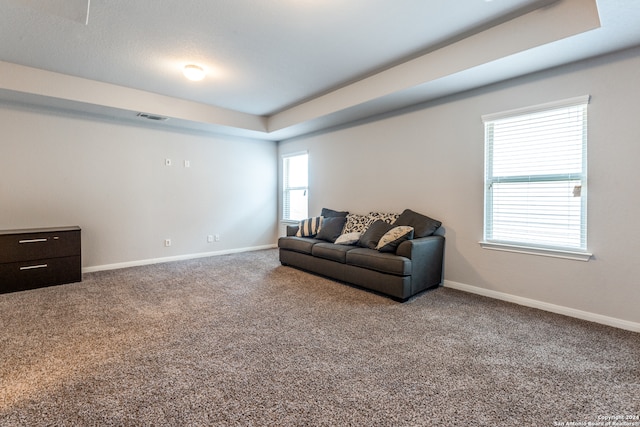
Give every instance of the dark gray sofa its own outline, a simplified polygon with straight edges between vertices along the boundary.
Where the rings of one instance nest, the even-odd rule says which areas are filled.
[[[435,234],[402,241],[394,252],[381,252],[370,247],[363,247],[356,245],[346,245],[333,243],[313,237],[295,237],[298,227],[294,226],[287,226],[287,236],[278,239],[279,258],[282,265],[291,266],[354,285],[385,295],[402,302],[423,291],[441,285],[443,277],[443,260],[445,239],[441,232],[440,223],[436,221],[437,225]]]

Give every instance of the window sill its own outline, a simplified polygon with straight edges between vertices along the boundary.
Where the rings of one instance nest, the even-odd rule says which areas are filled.
[[[280,222],[281,224],[290,225],[297,225],[301,222],[298,220],[293,220],[285,219],[281,219]]]
[[[496,242],[480,241],[479,243],[482,248],[486,249],[520,253],[566,259],[581,261],[587,262],[593,256],[592,253],[580,251],[557,249],[543,248],[524,246]]]

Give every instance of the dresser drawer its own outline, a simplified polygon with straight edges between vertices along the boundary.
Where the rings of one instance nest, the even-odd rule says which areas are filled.
[[[0,293],[17,291],[67,283],[78,282],[82,281],[81,264],[81,256],[72,256],[70,257],[64,257],[0,264]]]
[[[0,263],[8,263],[51,258],[56,257],[79,256],[81,247],[80,240],[80,229],[72,229],[74,230],[36,231],[28,231],[20,233],[10,234],[0,234]]]

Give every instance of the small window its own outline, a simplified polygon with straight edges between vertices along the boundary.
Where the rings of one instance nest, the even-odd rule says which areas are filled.
[[[558,256],[559,252],[581,252],[587,255],[586,199],[587,109],[589,96],[502,113],[482,116],[485,126],[485,215],[484,242],[488,248],[505,250],[509,247],[523,249],[544,249],[534,253]],[[503,247],[491,247],[493,243]]]
[[[283,220],[299,221],[308,217],[308,153],[289,155],[283,157],[283,204],[282,208],[283,216]]]

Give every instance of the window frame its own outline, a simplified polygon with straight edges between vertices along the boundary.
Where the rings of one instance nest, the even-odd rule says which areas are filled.
[[[288,187],[288,175],[286,161],[291,158],[303,156],[307,156],[307,171],[308,169],[308,165],[309,155],[308,151],[300,151],[298,152],[294,152],[281,155],[282,179],[281,193],[282,199],[280,207],[281,207],[281,223],[299,223],[300,220],[306,218],[297,219],[293,219],[289,217],[286,217],[287,211],[286,207],[287,205],[287,200],[290,200],[289,192],[294,191],[305,190],[307,194],[307,214],[308,212],[308,196],[309,192],[308,177],[307,173],[307,186],[302,186]]]
[[[560,109],[584,105],[586,115],[590,97],[589,95],[577,97],[493,114],[483,115],[485,152],[484,203],[483,240],[479,242],[483,248],[488,249],[531,254],[584,261],[588,261],[592,255],[587,249],[587,123],[587,117],[585,117],[583,131],[584,135],[581,149],[582,161],[582,166],[579,174],[574,173],[526,174],[519,176],[493,176],[493,134],[490,134],[488,125],[503,119],[507,119]],[[580,222],[580,248],[540,244],[528,242],[508,241],[493,238],[489,231],[493,229],[493,183],[564,182],[568,184],[574,180],[580,180]]]

